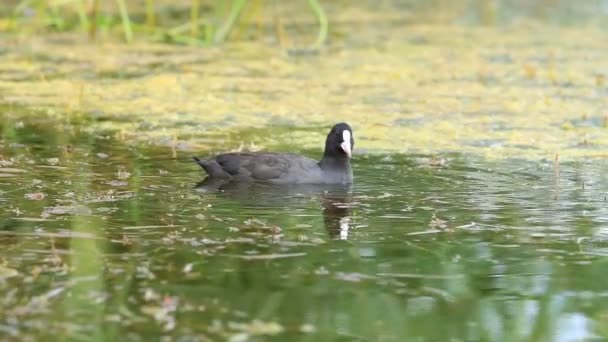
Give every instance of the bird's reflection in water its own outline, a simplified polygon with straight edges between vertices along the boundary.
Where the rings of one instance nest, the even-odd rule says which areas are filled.
[[[263,183],[245,182],[210,182],[206,180],[196,184],[196,190],[205,193],[217,193],[239,202],[249,207],[271,207],[279,209],[287,209],[299,201],[306,200],[312,198],[319,201],[325,227],[330,237],[336,239],[347,240],[353,223],[352,206],[352,193],[350,185],[313,185],[309,184],[291,185],[275,185]]]
[[[348,238],[349,231],[353,222],[352,211],[352,198],[350,190],[344,191],[330,190],[325,192],[320,196],[325,227],[328,232],[330,237],[345,240]]]

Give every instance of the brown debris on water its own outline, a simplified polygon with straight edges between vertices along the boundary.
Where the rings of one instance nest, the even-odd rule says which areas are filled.
[[[524,64],[523,66],[524,74],[527,79],[532,80],[536,78],[537,74],[537,69],[534,65],[528,64]]]
[[[29,193],[25,194],[25,198],[29,200],[34,200],[38,201],[43,199],[45,198],[45,194],[41,192],[37,192],[39,193]]]
[[[450,230],[451,228],[448,223],[448,221],[442,219],[436,216],[436,213],[433,213],[433,215],[430,221],[429,225],[429,229],[433,230],[442,231]]]
[[[53,157],[54,158],[50,158],[46,159],[47,163],[52,166],[54,166],[58,164],[59,162],[59,158]]]
[[[606,77],[605,75],[601,73],[597,73],[595,76],[595,82],[597,87],[602,87],[605,85],[605,81]]]

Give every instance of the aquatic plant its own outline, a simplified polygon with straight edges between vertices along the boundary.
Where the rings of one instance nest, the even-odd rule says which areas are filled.
[[[61,32],[80,31],[88,34],[89,39],[95,40],[99,32],[112,32],[119,27],[124,41],[131,42],[137,37],[147,39],[160,40],[165,42],[204,45],[221,43],[229,39],[234,32],[252,25],[253,21],[280,24],[280,20],[265,17],[264,7],[277,7],[276,1],[260,0],[234,0],[230,1],[214,0],[185,0],[174,2],[159,0],[148,0],[136,3],[119,0],[103,2],[96,0],[22,0],[14,3],[8,24],[2,25],[19,31],[40,32],[57,31]],[[307,5],[318,21],[319,31],[313,48],[321,47],[327,38],[328,30],[328,20],[326,12],[318,0],[308,0]],[[278,15],[275,10],[271,16]],[[278,28],[277,34],[282,31]]]

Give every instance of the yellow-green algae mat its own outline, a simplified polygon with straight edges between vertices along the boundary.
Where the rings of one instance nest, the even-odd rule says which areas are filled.
[[[70,39],[54,42],[48,38],[21,40],[5,37],[0,40],[0,102],[27,106],[61,116],[80,115],[103,119],[93,121],[93,129],[115,129],[122,140],[153,141],[166,135],[188,150],[207,152],[209,135],[246,129],[252,132],[242,143],[264,148],[283,141],[295,141],[304,148],[320,148],[325,129],[335,122],[346,121],[354,125],[358,148],[370,151],[431,153],[452,152],[474,153],[491,158],[553,158],[604,157],[608,152],[608,96],[606,33],[593,27],[557,28],[527,24],[512,28],[492,28],[453,26],[405,26],[382,37],[363,37],[360,42],[331,41],[320,53],[291,54],[270,43],[231,43],[221,47],[191,47],[147,44],[91,43]],[[275,125],[319,128],[304,130],[281,129],[271,135],[266,128],[255,134],[256,129]],[[232,140],[226,148],[236,148]]]

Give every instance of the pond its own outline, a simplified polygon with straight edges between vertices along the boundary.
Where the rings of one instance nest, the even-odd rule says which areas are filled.
[[[42,118],[15,121],[2,117],[0,192],[2,211],[0,282],[0,330],[4,337],[27,340],[67,337],[77,340],[155,339],[162,336],[182,341],[227,339],[236,340],[258,337],[280,340],[543,340],[564,341],[607,338],[608,298],[603,280],[608,266],[606,160],[569,162],[510,159],[494,161],[464,154],[356,154],[353,161],[356,181],[352,187],[313,187],[229,186],[217,192],[197,187],[204,175],[184,152],[174,156],[171,148],[142,144],[125,144],[102,132],[92,133],[78,124]],[[319,150],[299,150],[310,157],[318,157]],[[4,109],[14,114],[19,108]]]
[[[451,2],[361,1],[355,6],[326,2],[331,30],[323,49],[308,49],[317,24],[304,1],[300,12],[285,5],[281,18],[287,18],[281,37],[237,40],[220,46],[176,46],[137,39],[129,45],[112,41],[99,32],[98,43],[70,33],[29,36],[0,33],[0,247],[0,340],[215,341],[275,340],[346,341],[571,341],[608,339],[608,175],[608,85],[608,50],[600,42],[605,41],[605,0],[581,6],[562,0],[534,2],[529,8],[512,1]],[[212,191],[200,186],[205,174],[191,159],[225,151],[252,150],[290,151],[318,159],[328,127],[345,120],[354,127],[354,185],[346,187],[244,185],[234,184]],[[273,31],[276,23],[263,22],[259,30]],[[250,32],[244,24],[239,37],[247,37]],[[0,29],[11,25],[0,19]]]

